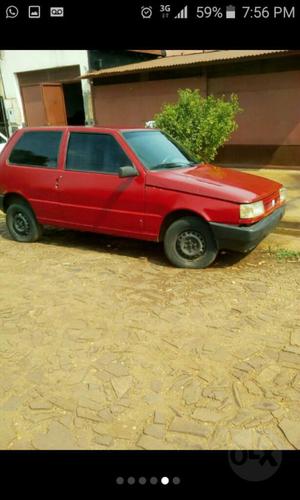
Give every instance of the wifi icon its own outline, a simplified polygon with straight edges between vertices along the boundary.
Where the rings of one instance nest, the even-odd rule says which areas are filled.
[[[186,5],[175,17],[175,19],[187,19],[188,17],[188,6]]]

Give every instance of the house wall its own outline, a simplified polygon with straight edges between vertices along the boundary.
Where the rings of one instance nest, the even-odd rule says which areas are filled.
[[[24,112],[20,88],[18,78],[18,74],[28,72],[66,67],[79,65],[80,71],[80,75],[85,73],[89,70],[88,63],[88,52],[84,50],[5,50],[1,52],[0,68],[5,92],[5,105],[10,124],[11,129],[22,126],[25,122]],[[82,80],[82,90],[84,99],[85,113],[88,121],[92,121],[92,107],[90,93],[90,85],[88,80]]]
[[[239,97],[240,104],[244,111],[238,117],[239,128],[232,136],[230,144],[280,144],[284,145],[300,143],[300,113],[297,103],[300,103],[300,70],[280,73],[273,73],[258,75],[250,75],[209,79],[208,86],[209,93],[217,95],[236,93]]]
[[[198,88],[203,94],[224,95],[237,94],[243,111],[237,116],[238,128],[226,145],[220,149],[217,159],[219,163],[238,164],[260,164],[300,166],[300,109],[298,105],[300,101],[300,69],[295,69],[288,71],[265,71],[260,73],[259,69],[253,73],[235,74],[219,74],[215,77],[213,72],[208,76],[141,81],[126,83],[93,85],[93,97],[95,112],[95,120],[97,124],[130,127],[143,127],[146,121],[153,119],[153,115],[159,111],[164,102],[171,102],[177,100],[177,89],[182,88]],[[272,68],[276,67],[275,61]]]
[[[170,80],[160,80],[144,81],[94,86],[92,92],[93,97],[95,121],[98,125],[122,127],[144,127],[146,121],[153,119],[154,114],[158,112],[164,103],[176,101],[178,88],[186,88],[199,89],[205,93],[206,82],[204,77],[192,77]]]
[[[239,127],[233,134],[229,142],[219,152],[218,160],[227,163],[254,163],[265,164],[300,166],[300,113],[298,104],[300,100],[300,71],[284,71],[284,72],[238,76],[222,77],[209,79],[208,86],[208,92],[216,95],[236,93],[239,97],[240,104],[243,110],[238,116],[237,121]]]

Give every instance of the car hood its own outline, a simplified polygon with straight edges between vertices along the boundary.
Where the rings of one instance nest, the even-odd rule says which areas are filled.
[[[173,190],[197,195],[201,195],[238,203],[247,203],[259,200],[279,190],[282,185],[272,180],[251,174],[244,173],[237,170],[206,164],[200,164],[195,167],[167,169],[152,172],[148,171],[146,179],[146,185],[164,189]]]

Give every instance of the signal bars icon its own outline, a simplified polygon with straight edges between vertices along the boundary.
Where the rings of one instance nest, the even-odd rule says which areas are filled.
[[[188,6],[186,5],[175,17],[175,19],[187,19],[188,17]]]

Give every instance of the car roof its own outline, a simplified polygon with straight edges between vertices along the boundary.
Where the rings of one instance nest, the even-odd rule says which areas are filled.
[[[68,130],[81,132],[80,131],[117,131],[121,132],[128,131],[150,131],[156,129],[148,128],[134,128],[116,127],[94,126],[88,126],[90,125],[82,126],[76,126],[71,125],[67,126],[51,126],[29,127],[25,127],[19,130],[24,131],[61,131]]]

